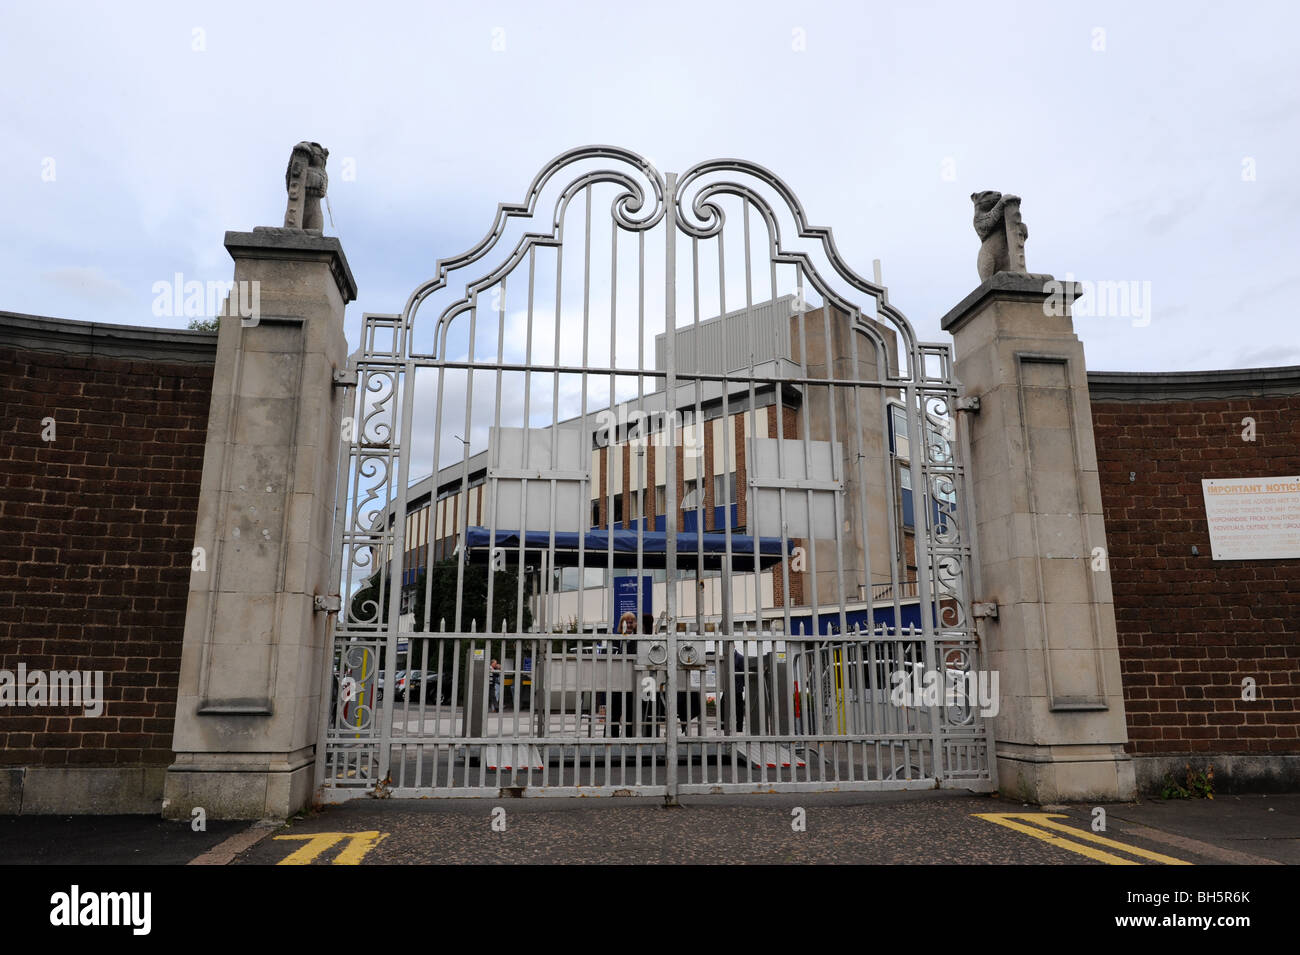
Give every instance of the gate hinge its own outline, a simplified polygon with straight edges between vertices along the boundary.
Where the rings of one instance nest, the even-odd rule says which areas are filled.
[[[980,400],[979,396],[965,396],[956,398],[955,409],[959,412],[964,411],[976,414],[980,413]]]
[[[323,612],[338,612],[341,608],[341,599],[340,595],[315,595],[313,599],[313,610]]]
[[[998,604],[995,602],[975,602],[972,606],[972,614],[975,619],[985,618],[998,619]]]
[[[355,369],[336,369],[332,373],[332,382],[335,387],[354,387],[357,385],[358,377]]]

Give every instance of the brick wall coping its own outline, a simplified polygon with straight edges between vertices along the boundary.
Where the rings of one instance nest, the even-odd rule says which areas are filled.
[[[1090,397],[1092,401],[1156,401],[1174,399],[1188,400],[1245,397],[1287,396],[1300,394],[1300,365],[1261,368],[1176,372],[1117,372],[1091,371],[1087,374]]]
[[[217,332],[135,326],[79,321],[0,311],[0,345],[20,349],[92,355],[106,357],[203,364],[214,364],[216,354]]]

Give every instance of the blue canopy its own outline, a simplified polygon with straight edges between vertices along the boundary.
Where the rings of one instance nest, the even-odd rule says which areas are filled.
[[[667,560],[667,533],[663,531],[616,529],[593,529],[585,532],[554,532],[554,565],[559,566],[578,566],[580,541],[585,565],[593,567],[607,566],[612,548],[614,567],[636,569],[639,541],[642,567],[649,569],[665,568]],[[678,569],[696,568],[702,549],[705,569],[719,569],[726,560],[728,535],[724,533],[697,533],[692,531],[676,533]],[[495,546],[506,550],[507,554],[517,553],[522,539],[525,553],[537,553],[552,550],[552,532],[496,529]],[[730,548],[733,568],[740,571],[753,570],[756,537],[732,533],[730,537]],[[794,550],[794,542],[777,537],[759,537],[757,543],[760,567],[772,566]],[[465,542],[467,556],[485,560],[493,547],[491,529],[479,526],[467,527]]]

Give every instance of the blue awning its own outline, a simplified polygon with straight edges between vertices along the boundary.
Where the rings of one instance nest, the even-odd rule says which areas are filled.
[[[640,546],[641,567],[651,569],[666,568],[668,534],[663,531],[616,529],[594,529],[584,532],[554,532],[546,531],[527,531],[496,529],[494,546],[505,549],[508,556],[519,553],[522,538],[525,560],[532,560],[531,555],[554,549],[554,566],[578,566],[581,548],[583,565],[590,567],[608,567],[611,549],[615,568],[636,568]],[[701,553],[705,569],[719,569],[726,560],[728,535],[723,533],[678,532],[676,538],[678,569],[697,568]],[[794,542],[777,537],[759,537],[734,533],[729,536],[732,568],[739,571],[752,570],[754,566],[756,539],[760,567],[771,566],[793,551]],[[491,529],[472,525],[467,528],[465,542],[467,557],[486,560],[493,547]]]

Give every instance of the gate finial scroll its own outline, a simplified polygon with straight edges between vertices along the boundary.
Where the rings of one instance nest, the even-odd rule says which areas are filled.
[[[320,233],[324,230],[320,202],[327,192],[328,179],[325,169],[328,151],[318,143],[303,141],[293,147],[286,173],[286,184],[288,199],[283,227]]]

